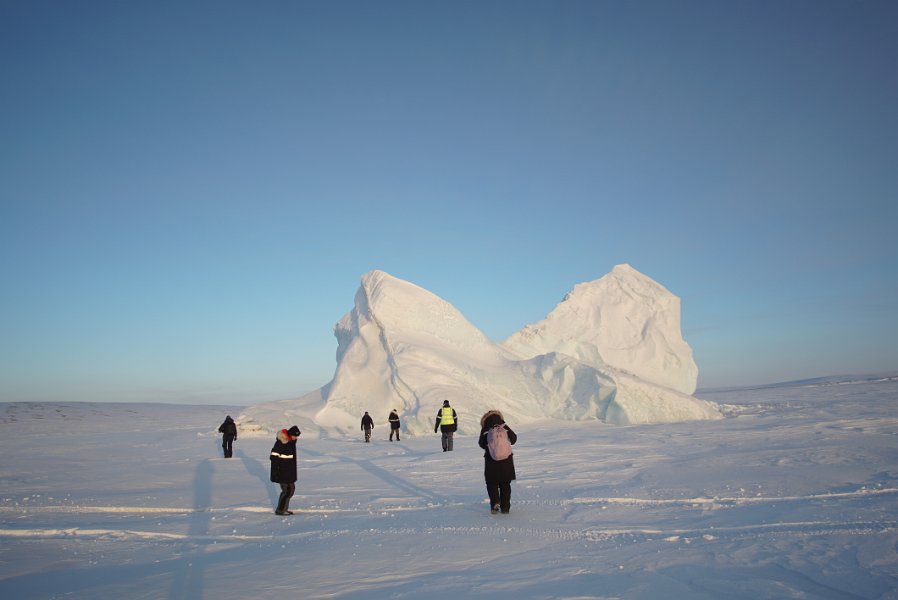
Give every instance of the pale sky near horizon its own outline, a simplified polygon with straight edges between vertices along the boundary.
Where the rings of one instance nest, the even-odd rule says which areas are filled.
[[[827,375],[898,371],[898,3],[886,1],[219,2],[0,2],[0,400],[112,400],[249,404],[298,396],[330,381],[335,365],[334,323],[351,308],[362,273],[379,268],[442,296],[496,342],[546,315],[575,284],[602,277],[617,263],[629,263],[682,298],[683,335],[695,353],[701,387],[759,384]]]

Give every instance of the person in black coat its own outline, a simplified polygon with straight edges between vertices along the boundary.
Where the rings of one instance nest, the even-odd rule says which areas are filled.
[[[373,420],[370,416],[367,411],[366,411],[361,421],[361,428],[364,432],[365,436],[365,441],[366,443],[370,442],[371,432],[374,426]]]
[[[515,432],[509,428],[505,422],[501,412],[497,410],[491,410],[484,414],[481,420],[482,428],[479,439],[479,446],[485,450],[484,459],[485,459],[484,474],[492,514],[500,512],[506,514],[510,512],[511,481],[516,479],[513,454],[502,460],[494,460],[490,454],[488,447],[488,434],[491,428],[498,425],[504,428],[510,444],[515,445],[517,438]]]
[[[389,421],[391,430],[390,435],[390,440],[392,443],[394,434],[395,432],[397,442],[400,441],[399,432],[400,434],[400,419],[396,410],[394,409],[389,415],[388,419]]]
[[[232,458],[232,444],[237,438],[237,430],[236,425],[232,418],[228,415],[218,429],[219,432],[223,434],[222,445],[225,458]]]
[[[281,492],[275,514],[282,515],[293,515],[292,511],[289,511],[289,502],[295,491],[295,484],[297,477],[296,442],[301,433],[298,427],[294,425],[289,429],[283,429],[278,434],[270,455],[271,467],[270,481],[280,484]]]

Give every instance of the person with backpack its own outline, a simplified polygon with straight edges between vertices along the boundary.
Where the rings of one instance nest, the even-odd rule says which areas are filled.
[[[501,512],[507,515],[510,511],[511,481],[516,479],[512,448],[510,447],[517,442],[517,436],[513,430],[507,426],[501,412],[497,410],[490,410],[481,417],[481,431],[479,439],[479,445],[485,452],[484,457],[485,461],[484,474],[492,515]]]
[[[397,442],[400,441],[399,432],[400,434],[400,419],[396,410],[397,409],[393,409],[388,418],[391,430],[390,433],[390,440],[392,443],[394,434],[395,432]]]
[[[280,515],[290,515],[294,514],[289,509],[289,502],[295,491],[295,484],[297,477],[296,442],[301,433],[299,428],[295,425],[288,429],[282,429],[277,435],[275,443],[270,454],[271,469],[270,480],[280,485],[281,492],[275,514]]]
[[[371,432],[374,426],[373,420],[370,416],[367,411],[363,415],[361,422],[361,428],[364,432],[365,436],[365,442],[368,443],[370,442]]]
[[[443,405],[437,415],[434,430],[435,434],[439,428],[442,434],[442,446],[443,452],[453,451],[453,435],[457,428],[458,417],[456,412],[450,405],[448,400],[444,400]]]
[[[223,434],[222,443],[224,458],[231,458],[233,453],[232,442],[237,440],[237,430],[236,425],[231,416],[227,415],[225,420],[218,429],[218,432]]]

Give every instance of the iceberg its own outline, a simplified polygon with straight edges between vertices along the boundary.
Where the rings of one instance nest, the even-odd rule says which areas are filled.
[[[500,409],[509,421],[522,424],[542,419],[591,420],[620,425],[722,418],[716,404],[693,397],[698,372],[690,348],[680,333],[680,300],[661,285],[627,265],[618,265],[606,277],[577,285],[542,321],[525,327],[502,343],[492,342],[454,306],[425,289],[376,269],[362,276],[352,309],[333,327],[338,343],[335,375],[327,385],[299,399],[262,404],[246,409],[239,419],[242,429],[272,431],[288,421],[328,436],[331,432],[354,435],[365,411],[384,424],[390,410],[398,410],[408,433],[432,432],[436,412],[447,398],[459,414],[459,433],[478,433],[480,416],[488,409]]]

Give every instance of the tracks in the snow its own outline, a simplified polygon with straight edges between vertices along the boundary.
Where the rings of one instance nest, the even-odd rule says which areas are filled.
[[[841,492],[829,492],[799,496],[767,496],[675,498],[597,497],[578,497],[555,500],[539,500],[515,499],[515,505],[542,507],[596,506],[611,505],[656,507],[667,506],[691,508],[728,507],[797,502],[816,502],[866,498],[891,495],[898,495],[898,488],[861,488],[853,491]],[[57,513],[80,514],[180,514],[203,513],[271,513],[271,508],[259,506],[205,507],[201,508],[181,507],[53,505],[8,505],[0,505],[0,514],[48,514]],[[465,506],[463,502],[452,502],[420,504],[387,504],[382,502],[364,506],[343,507],[335,504],[293,508],[294,512],[304,514],[370,514],[412,511],[423,511]]]
[[[0,539],[43,539],[54,538],[168,542],[227,543],[266,542],[308,538],[327,538],[351,536],[437,534],[467,536],[502,536],[506,538],[537,538],[554,541],[603,542],[627,540],[631,541],[710,542],[755,536],[810,536],[838,534],[873,535],[898,531],[898,522],[862,520],[851,521],[833,520],[782,521],[711,527],[671,528],[646,526],[596,527],[523,526],[514,516],[489,517],[490,525],[450,527],[377,527],[379,517],[398,512],[442,510],[456,508],[481,509],[481,504],[447,503],[436,505],[375,504],[371,506],[342,507],[333,505],[294,508],[295,518],[283,519],[291,526],[289,531],[268,532],[266,527],[258,521],[242,524],[247,533],[235,531],[221,534],[104,527],[94,524],[83,527],[0,527]],[[852,500],[898,494],[895,488],[862,488],[854,491],[821,493],[803,496],[663,499],[597,497],[554,500],[519,500],[514,504],[527,514],[527,524],[534,524],[533,509],[562,508],[615,505],[646,507],[723,508],[794,502],[817,502]],[[145,516],[169,515],[194,517],[206,513],[214,519],[217,514],[232,515],[243,513],[271,514],[270,507],[242,506],[222,508],[197,508],[57,505],[53,506],[22,506],[0,505],[0,515],[14,514],[24,522],[33,516],[39,522],[43,516],[90,514]],[[332,528],[323,528],[316,521],[314,530],[297,531],[297,527],[312,523],[301,518],[316,516],[369,516],[369,527],[349,528],[337,524]]]
[[[838,522],[821,521],[781,522],[726,527],[686,528],[624,527],[575,529],[522,527],[511,524],[476,527],[371,528],[355,529],[321,529],[260,534],[232,533],[203,535],[129,529],[111,529],[95,527],[0,529],[0,539],[92,539],[114,541],[190,542],[199,544],[212,543],[279,542],[309,538],[364,537],[383,535],[443,535],[499,537],[506,539],[537,538],[545,540],[601,543],[622,540],[633,542],[659,540],[668,542],[697,541],[709,542],[770,535],[804,537],[839,534],[858,536],[898,532],[898,521],[858,521]],[[511,517],[501,517],[510,521]]]

